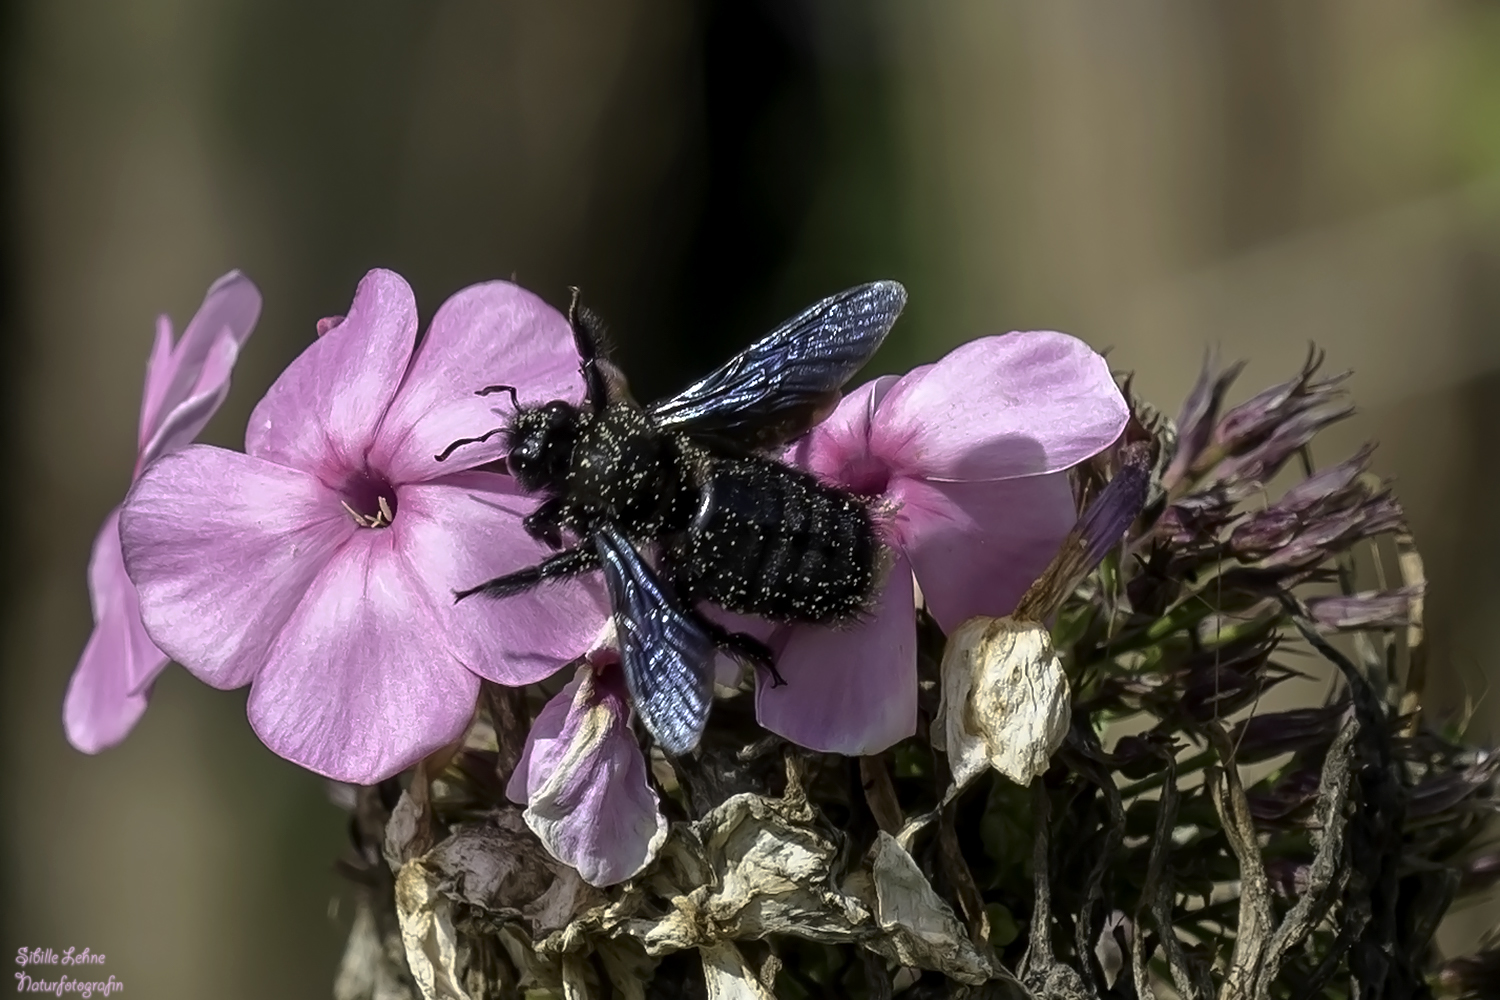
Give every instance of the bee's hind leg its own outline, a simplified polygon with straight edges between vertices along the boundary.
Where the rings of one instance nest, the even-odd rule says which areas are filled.
[[[455,603],[477,593],[493,598],[503,598],[523,592],[547,580],[564,578],[599,569],[600,561],[597,550],[590,546],[579,545],[562,551],[538,564],[498,577],[469,589],[455,592]]]
[[[783,686],[786,682],[776,667],[774,653],[767,645],[747,633],[733,632],[699,614],[700,619],[718,647],[741,661],[763,668],[770,674],[772,686]]]

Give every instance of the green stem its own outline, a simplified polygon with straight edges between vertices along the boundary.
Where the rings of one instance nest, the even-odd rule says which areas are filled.
[[[1149,776],[1121,789],[1122,799],[1130,798],[1159,787],[1164,784],[1168,771],[1162,771],[1157,774]],[[1210,748],[1177,764],[1176,773],[1178,777],[1198,771],[1218,760],[1217,756]]]

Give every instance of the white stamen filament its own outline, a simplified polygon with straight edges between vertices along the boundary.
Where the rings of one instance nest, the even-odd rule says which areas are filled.
[[[382,528],[390,525],[394,519],[394,512],[388,501],[384,496],[379,496],[378,501],[379,512],[374,515],[364,515],[355,510],[348,502],[340,500],[341,504],[358,526],[366,528]]]

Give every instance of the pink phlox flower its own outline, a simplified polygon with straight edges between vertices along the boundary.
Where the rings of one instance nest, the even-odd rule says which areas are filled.
[[[521,494],[511,477],[477,468],[504,456],[504,435],[458,448],[446,462],[436,458],[450,443],[508,420],[475,391],[488,382],[516,384],[524,405],[584,395],[570,328],[562,315],[514,283],[492,282],[465,288],[442,305],[419,343],[414,295],[399,275],[376,269],[363,278],[343,322],[320,324],[320,335],[280,376],[251,414],[244,454],[197,445],[165,457],[145,472],[127,500],[120,522],[126,565],[140,592],[142,619],[155,642],[196,676],[220,689],[251,685],[247,714],[256,733],[275,753],[328,777],[364,785],[380,781],[459,737],[472,717],[481,677],[513,686],[540,680],[587,647],[607,616],[597,580],[566,581],[497,602],[476,598],[454,607],[453,591],[539,561],[549,550],[526,534],[521,520],[539,501]]]
[[[572,681],[547,703],[532,724],[522,757],[506,787],[509,798],[526,806],[523,818],[553,856],[577,869],[584,880],[596,886],[614,885],[635,875],[653,860],[666,838],[668,826],[647,776],[647,764],[630,724],[631,711],[623,675],[613,650],[598,650],[580,667]]]
[[[757,685],[757,712],[763,726],[805,747],[853,755],[879,752],[915,732],[917,713],[915,579],[929,611],[946,632],[973,615],[1004,615],[1048,564],[1077,518],[1067,469],[1115,442],[1127,422],[1128,408],[1103,358],[1078,339],[1056,332],[1021,332],[975,340],[901,377],[882,377],[850,393],[827,420],[794,444],[785,458],[852,492],[874,498],[893,561],[883,589],[865,619],[846,627],[781,626],[768,633],[785,686]]]
[[[79,750],[94,754],[123,740],[144,713],[151,685],[170,660],[153,642],[142,625],[136,589],[127,575],[122,556],[119,527],[120,507],[110,511],[94,542],[88,570],[89,589],[95,625],[69,683],[62,714],[67,739]],[[247,278],[233,270],[212,284],[202,304],[175,345],[170,317],[158,317],[155,341],[148,362],[139,423],[137,456],[132,482],[156,460],[191,443],[228,395],[231,371],[241,347],[252,331],[261,309],[261,294]]]

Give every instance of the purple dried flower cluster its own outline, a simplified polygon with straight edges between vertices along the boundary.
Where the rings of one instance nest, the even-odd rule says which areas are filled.
[[[1404,529],[1404,516],[1388,485],[1367,473],[1374,446],[1366,446],[1345,461],[1310,474],[1272,502],[1249,512],[1241,506],[1247,499],[1267,494],[1273,478],[1324,428],[1354,412],[1343,386],[1348,373],[1319,378],[1322,355],[1313,353],[1297,376],[1221,414],[1222,400],[1242,366],[1216,371],[1210,358],[1180,415],[1177,450],[1161,480],[1169,499],[1147,540],[1151,571],[1132,580],[1132,603],[1140,610],[1163,607],[1177,597],[1179,581],[1210,572],[1222,580],[1217,592],[1243,595],[1238,612],[1314,578],[1320,568],[1364,540]],[[1417,592],[1402,590],[1337,597],[1311,603],[1317,618],[1335,629],[1396,623]]]

